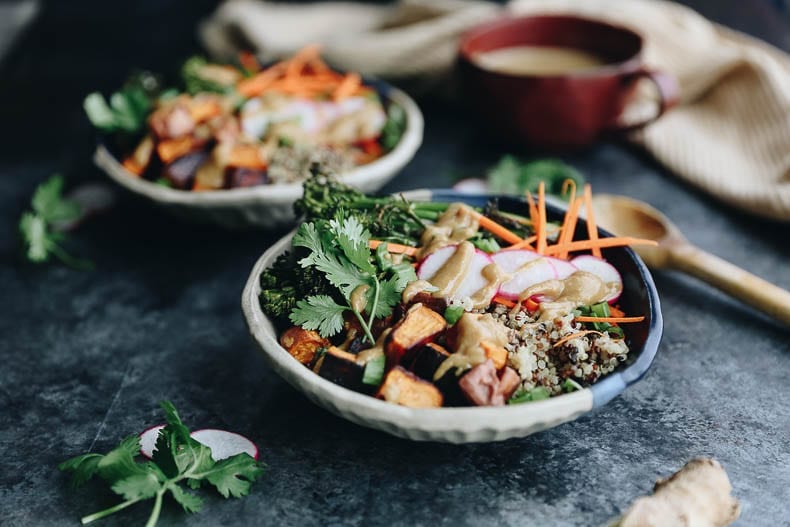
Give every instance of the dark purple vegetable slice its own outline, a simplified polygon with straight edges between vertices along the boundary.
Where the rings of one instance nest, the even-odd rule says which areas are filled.
[[[173,187],[184,190],[192,188],[197,170],[208,158],[209,154],[205,152],[200,151],[198,152],[193,152],[179,158],[164,166],[162,172],[162,176],[169,181]]]

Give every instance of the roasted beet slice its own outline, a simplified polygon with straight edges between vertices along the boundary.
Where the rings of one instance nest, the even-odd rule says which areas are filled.
[[[320,365],[318,365],[318,374],[328,380],[337,384],[356,391],[364,391],[366,388],[362,381],[364,371],[364,367],[356,362],[354,355],[332,345],[321,359]]]
[[[209,154],[202,151],[190,153],[176,159],[163,167],[162,176],[169,181],[174,188],[183,189],[191,189],[193,185],[195,176],[198,169],[208,158]]]
[[[433,381],[433,377],[440,364],[450,356],[449,352],[441,346],[435,343],[428,343],[417,351],[410,368],[412,372],[422,378]]]
[[[266,170],[260,170],[251,168],[239,167],[228,167],[225,172],[225,188],[239,188],[263,185],[268,183],[268,175]]]
[[[512,396],[521,383],[521,378],[514,368],[506,367],[499,372],[499,391],[503,396],[506,401]]]

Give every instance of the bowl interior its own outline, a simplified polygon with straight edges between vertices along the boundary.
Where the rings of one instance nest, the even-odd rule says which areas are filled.
[[[428,409],[411,409],[389,403],[346,389],[317,375],[294,359],[279,345],[277,329],[261,310],[258,298],[260,290],[259,276],[264,269],[273,263],[277,256],[290,248],[290,235],[280,240],[261,257],[253,269],[242,296],[242,306],[251,333],[271,367],[289,383],[317,404],[353,422],[414,440],[427,440],[457,443],[496,441],[528,435],[574,419],[596,407],[604,404],[642,376],[650,366],[656,354],[662,330],[661,313],[655,286],[644,264],[632,250],[625,248],[607,250],[605,255],[622,272],[625,290],[620,303],[630,313],[644,314],[647,320],[626,329],[631,349],[628,361],[617,370],[589,388],[532,403],[501,407],[475,407]],[[438,201],[462,201],[474,206],[483,206],[492,197],[481,195],[465,195],[452,191],[436,190],[403,193],[409,199],[432,199]],[[523,213],[526,204],[521,200],[503,196],[498,202],[503,210]],[[549,219],[559,220],[563,213],[562,209],[548,206]],[[580,219],[578,235],[586,234],[586,224]],[[601,236],[609,235],[601,230]]]

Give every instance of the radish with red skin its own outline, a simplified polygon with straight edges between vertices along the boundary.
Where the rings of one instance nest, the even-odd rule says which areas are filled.
[[[217,429],[202,429],[191,432],[190,437],[210,448],[212,459],[218,461],[242,453],[246,453],[257,460],[259,453],[255,444],[247,438],[239,434]],[[140,454],[148,459],[152,458],[159,432],[166,425],[157,425],[147,429],[140,434]]]
[[[514,273],[511,279],[501,285],[499,291],[498,295],[511,300],[518,300],[523,291],[533,286],[546,281],[556,279],[557,275],[556,271],[549,261],[541,257],[525,264],[528,266],[522,268]]]
[[[506,273],[512,273],[516,271],[528,262],[544,257],[535,251],[523,249],[519,250],[503,250],[491,255],[494,262]]]
[[[474,249],[474,253],[465,275],[461,280],[460,284],[448,301],[454,300],[459,301],[473,297],[476,293],[489,285],[489,280],[483,275],[483,271],[486,267],[494,262],[490,255],[479,249]],[[425,280],[429,282],[455,253],[459,246],[451,245],[439,249],[430,254],[419,263],[417,270],[417,275],[420,280]],[[482,299],[489,303],[492,301],[498,291],[494,290],[488,299]]]
[[[595,275],[608,285],[615,284],[616,290],[606,298],[604,300],[611,304],[615,303],[619,298],[623,289],[622,277],[615,267],[603,259],[590,255],[582,255],[571,260],[571,263],[580,270],[588,272]]]
[[[563,280],[579,270],[577,267],[570,262],[553,257],[547,256],[547,259],[555,269],[557,273],[557,279]]]

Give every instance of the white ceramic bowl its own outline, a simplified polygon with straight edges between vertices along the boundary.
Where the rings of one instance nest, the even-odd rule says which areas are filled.
[[[273,264],[276,258],[291,247],[292,233],[281,239],[265,252],[254,266],[242,295],[242,308],[251,334],[269,365],[285,380],[315,403],[337,415],[361,425],[413,440],[465,443],[498,441],[516,437],[523,437],[575,419],[596,407],[603,405],[642,377],[653,361],[662,332],[661,312],[654,284],[643,262],[629,249],[617,249],[620,258],[629,265],[627,282],[633,289],[628,292],[648,315],[640,345],[632,348],[633,360],[625,369],[609,375],[591,387],[538,402],[502,407],[471,407],[428,409],[414,409],[396,405],[341,387],[316,374],[293,358],[279,343],[276,328],[260,308],[260,273]],[[487,196],[464,196],[454,192],[418,191],[404,194],[410,199],[435,199],[445,201],[485,202]]]
[[[191,220],[216,223],[229,228],[258,227],[271,228],[291,223],[295,220],[293,204],[302,194],[302,183],[262,185],[255,187],[203,192],[182,191],[162,186],[135,176],[126,170],[105,145],[99,143],[94,155],[94,162],[118,184],[180,217]],[[402,91],[383,84],[383,96],[405,110],[407,125],[402,138],[393,150],[374,162],[358,167],[343,175],[340,180],[365,192],[377,191],[390,180],[412,159],[422,142],[423,134],[423,117],[416,103]]]

